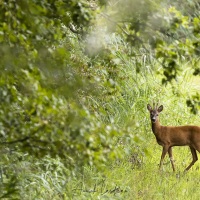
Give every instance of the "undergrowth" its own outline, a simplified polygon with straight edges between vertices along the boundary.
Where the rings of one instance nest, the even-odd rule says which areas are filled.
[[[112,45],[114,57],[117,57],[120,61],[117,70],[117,76],[113,76],[112,72],[108,83],[114,85],[110,95],[84,96],[84,102],[95,115],[99,121],[105,123],[105,128],[110,129],[112,125],[120,130],[119,135],[115,135],[113,139],[115,146],[114,151],[120,151],[119,158],[113,157],[106,163],[102,163],[102,167],[90,166],[86,163],[81,170],[71,170],[67,169],[59,157],[53,158],[47,156],[39,160],[25,154],[14,151],[9,151],[5,153],[5,149],[2,149],[5,156],[0,159],[3,164],[1,168],[0,187],[7,187],[8,192],[0,195],[0,198],[5,199],[10,197],[9,191],[13,199],[29,200],[62,199],[75,199],[79,200],[98,199],[118,199],[122,200],[143,199],[198,199],[200,192],[194,189],[200,184],[199,177],[200,173],[199,168],[199,163],[196,163],[188,173],[183,172],[186,167],[191,161],[192,157],[190,152],[187,147],[175,147],[173,151],[174,153],[176,172],[172,172],[169,158],[166,156],[164,165],[162,171],[157,170],[161,154],[161,148],[156,142],[156,140],[151,130],[149,115],[146,107],[148,103],[158,102],[164,106],[164,109],[160,116],[161,125],[185,125],[190,124],[199,125],[199,116],[191,114],[190,110],[186,105],[186,99],[197,92],[199,88],[196,86],[199,80],[192,77],[191,67],[188,63],[183,65],[182,70],[176,80],[170,84],[166,85],[162,85],[162,70],[158,62],[149,55],[148,62],[143,58],[140,60],[142,69],[139,74],[135,65],[140,61],[135,62],[134,58],[127,59],[126,53],[130,48],[118,38],[115,36],[115,41]],[[98,68],[91,72],[97,73],[104,81],[108,76]],[[99,66],[98,59],[93,62],[94,67]],[[120,45],[121,49],[118,51],[115,45]],[[3,174],[11,174],[7,177],[2,175]],[[6,180],[10,180],[8,185],[6,185]]]
[[[184,173],[184,169],[188,166],[192,159],[192,157],[188,147],[174,147],[173,150],[175,162],[176,172],[172,172],[172,170],[169,158],[166,156],[164,165],[161,171],[157,170],[161,154],[161,147],[157,144],[154,136],[151,130],[149,115],[146,108],[147,103],[151,103],[156,100],[165,107],[160,116],[161,124],[168,125],[199,124],[199,116],[191,114],[185,103],[187,96],[196,91],[193,87],[195,80],[191,78],[189,67],[187,67],[180,75],[178,80],[171,85],[163,86],[159,84],[159,74],[149,75],[148,78],[144,76],[137,77],[141,84],[139,89],[133,85],[134,81],[129,78],[122,86],[123,96],[119,96],[106,103],[110,110],[106,110],[108,116],[109,122],[114,123],[125,130],[124,134],[114,138],[116,144],[115,149],[122,152],[122,156],[114,159],[103,165],[100,169],[87,165],[83,166],[83,170],[73,174],[63,165],[62,161],[58,158],[53,159],[49,157],[38,160],[31,159],[27,160],[25,155],[12,155],[21,159],[15,159],[15,163],[4,166],[4,170],[16,170],[14,179],[15,181],[16,194],[20,194],[20,199],[78,199],[82,200],[87,199],[118,199],[122,200],[143,199],[199,199],[200,192],[196,189],[200,183],[199,177],[200,173],[198,161],[189,172]],[[126,69],[127,75],[132,71],[131,67]],[[3,180],[8,177],[2,177]],[[100,119],[98,120],[105,120],[105,118]],[[2,198],[6,197],[6,193]],[[131,135],[126,134],[131,132]]]

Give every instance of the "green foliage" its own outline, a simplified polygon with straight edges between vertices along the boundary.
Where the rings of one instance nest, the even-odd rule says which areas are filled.
[[[170,24],[168,33],[169,37],[173,38],[173,40],[169,40],[165,41],[161,40],[157,42],[156,55],[158,59],[161,58],[162,60],[162,65],[164,69],[164,74],[165,78],[163,79],[163,83],[171,82],[172,80],[176,79],[178,73],[181,68],[181,66],[185,61],[186,59],[191,61],[194,60],[198,60],[199,50],[199,46],[197,41],[199,36],[195,32],[196,28],[195,21],[197,21],[197,18],[195,17],[192,18],[188,16],[183,16],[181,12],[177,11],[175,7],[173,7],[169,9],[169,11],[172,15],[172,19],[170,20]],[[197,69],[196,69],[194,74],[198,74]]]
[[[183,7],[179,8],[179,1],[174,1],[169,8],[167,2],[128,0],[124,1],[84,0],[41,0],[21,0],[0,1],[0,52],[1,56],[0,65],[0,150],[1,154],[0,163],[0,199],[71,199],[106,198],[129,199],[131,191],[135,192],[135,198],[158,197],[163,190],[161,186],[158,193],[149,186],[146,192],[142,187],[142,182],[147,183],[152,177],[138,181],[139,186],[132,187],[134,180],[125,178],[131,174],[138,179],[145,176],[146,172],[156,173],[152,169],[157,161],[158,153],[154,153],[154,144],[152,144],[148,116],[146,109],[147,102],[160,99],[172,117],[163,116],[163,123],[175,125],[199,121],[194,116],[182,118],[188,110],[184,105],[185,101],[195,114],[200,106],[198,90],[192,83],[192,75],[199,75],[199,20],[198,2],[192,1],[186,1]],[[162,177],[155,176],[154,182],[164,181]],[[151,164],[146,161],[150,159],[149,155],[153,155]],[[172,183],[179,185],[172,176]],[[199,82],[196,76],[195,83]]]

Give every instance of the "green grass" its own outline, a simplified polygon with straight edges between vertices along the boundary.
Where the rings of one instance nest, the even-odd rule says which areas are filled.
[[[72,174],[64,165],[61,159],[47,157],[36,161],[33,159],[14,162],[15,168],[9,163],[11,169],[16,170],[17,188],[20,194],[21,199],[40,200],[58,199],[71,200],[105,200],[111,199],[115,200],[156,199],[198,200],[200,195],[200,191],[198,187],[200,183],[200,161],[196,162],[194,166],[186,174],[184,170],[192,160],[192,156],[188,147],[174,147],[173,152],[175,163],[176,172],[173,172],[168,155],[165,158],[163,167],[161,172],[158,167],[162,150],[162,147],[157,144],[151,129],[149,114],[146,107],[148,103],[152,104],[153,101],[158,101],[165,107],[160,116],[161,125],[185,125],[189,124],[200,125],[200,120],[198,115],[193,115],[187,107],[186,102],[187,98],[199,91],[199,78],[192,76],[191,67],[185,65],[177,80],[172,83],[165,86],[161,84],[162,72],[158,63],[153,59],[150,66],[146,63],[142,63],[142,69],[140,73],[136,73],[135,64],[131,59],[127,59],[127,54],[122,52],[127,48],[123,43],[119,58],[123,61],[119,67],[119,76],[116,81],[120,89],[118,92],[107,99],[95,97],[88,97],[88,105],[93,106],[95,112],[102,112],[98,120],[108,125],[113,124],[119,128],[119,136],[112,139],[116,141],[115,150],[120,151],[122,156],[110,160],[99,169],[95,166],[91,167],[86,164],[81,172]],[[102,73],[101,70],[97,73]]]
[[[136,168],[131,165],[131,163],[123,163],[120,165],[112,166],[112,168],[108,166],[105,169],[104,173],[99,173],[95,172],[91,169],[85,168],[84,174],[82,176],[82,180],[77,188],[74,188],[74,193],[72,199],[140,199],[198,199],[200,194],[199,190],[197,188],[200,183],[199,179],[200,171],[196,168],[200,165],[196,165],[190,172],[184,173],[183,170],[183,166],[177,166],[178,170],[174,173],[171,169],[169,162],[167,162],[162,171],[158,171],[158,159],[160,151],[156,150],[153,156],[149,156],[146,160],[142,167]],[[176,165],[178,165],[181,161],[177,160]],[[179,159],[181,154],[179,152]]]
[[[160,116],[160,120],[163,125],[184,125],[191,124],[200,125],[199,116],[191,114],[189,108],[186,107],[186,99],[200,89],[196,85],[199,79],[191,76],[190,68],[186,67],[179,76],[177,82],[173,82],[172,85],[163,86],[160,83],[159,75],[146,76],[140,76],[140,83],[136,83],[131,77],[124,85],[123,90],[124,97],[115,98],[114,100],[106,104],[111,108],[108,114],[113,118],[115,123],[120,127],[127,126],[131,128],[134,141],[128,142],[122,139],[116,148],[120,148],[124,150],[124,158],[114,160],[106,165],[101,171],[86,166],[83,173],[75,179],[71,187],[71,194],[70,199],[118,199],[122,200],[143,199],[180,199],[195,200],[199,199],[200,193],[198,189],[200,182],[200,161],[197,161],[193,167],[185,174],[184,169],[189,165],[192,160],[192,156],[188,147],[173,147],[173,153],[175,161],[176,172],[173,172],[168,155],[165,157],[165,161],[162,170],[159,171],[158,166],[162,150],[162,147],[157,144],[155,137],[151,131],[149,114],[146,108],[146,104],[157,100],[164,105],[164,109]],[[129,74],[132,67],[126,69],[126,73]],[[140,85],[140,87],[131,87],[135,85]],[[134,155],[136,159],[131,160]],[[128,137],[125,133],[124,138]]]
[[[106,116],[100,119],[106,123],[115,123],[124,133],[117,138],[113,138],[116,142],[116,150],[121,151],[121,157],[114,158],[105,164],[99,169],[85,165],[83,171],[76,174],[70,175],[70,173],[58,158],[54,159],[48,157],[36,162],[27,161],[16,163],[18,172],[18,189],[20,193],[21,199],[39,199],[43,200],[47,199],[82,200],[105,200],[109,199],[118,200],[149,199],[158,200],[163,199],[198,200],[200,195],[198,188],[200,183],[200,161],[196,162],[194,166],[185,174],[184,170],[192,160],[192,156],[188,147],[174,147],[173,152],[175,163],[176,172],[173,172],[168,155],[165,158],[163,167],[161,171],[158,169],[162,148],[156,143],[156,139],[151,130],[149,115],[146,107],[147,103],[151,103],[157,100],[164,105],[164,109],[160,115],[161,124],[168,125],[200,124],[199,116],[191,114],[185,103],[187,98],[194,93],[200,88],[193,86],[199,81],[196,77],[192,78],[190,70],[187,67],[178,78],[178,81],[170,85],[164,86],[160,84],[160,75],[150,73],[148,77],[141,74],[137,77],[138,82],[133,78],[126,79],[121,84],[123,95],[119,95],[107,102],[103,102],[107,109],[105,113]],[[127,64],[126,74],[130,74],[134,67]]]
[[[153,134],[152,133],[151,139],[147,142],[148,154],[143,154],[142,164],[135,163],[125,159],[120,162],[114,162],[107,165],[105,167],[102,171],[97,171],[93,168],[85,167],[84,171],[74,183],[78,183],[73,186],[71,199],[122,199],[126,200],[139,199],[194,199],[192,200],[199,199],[200,192],[198,189],[200,182],[200,164],[198,161],[191,169],[191,170],[185,173],[184,169],[188,166],[192,159],[190,152],[188,147],[173,147],[176,171],[177,172],[173,172],[171,166],[168,156],[166,156],[162,170],[158,169],[161,152],[161,148],[155,141]]]
[[[188,147],[174,147],[173,152],[175,163],[176,172],[173,172],[168,155],[165,158],[162,170],[158,170],[162,148],[156,143],[156,139],[151,130],[149,115],[146,105],[154,100],[158,100],[164,105],[164,109],[160,115],[161,124],[168,125],[200,124],[199,116],[191,114],[185,103],[188,96],[198,91],[198,87],[194,87],[194,83],[198,83],[197,78],[192,78],[190,71],[186,69],[179,77],[178,82],[174,82],[173,85],[164,86],[158,83],[160,79],[159,75],[150,75],[147,77],[139,75],[140,83],[130,78],[126,82],[121,84],[123,91],[123,96],[117,96],[110,101],[106,102],[106,106],[111,109],[106,111],[107,119],[102,118],[106,123],[110,123],[108,119],[114,118],[110,121],[116,124],[120,130],[124,129],[124,135],[119,135],[119,138],[112,138],[117,141],[115,149],[121,151],[121,157],[114,158],[105,164],[99,169],[86,165],[81,172],[71,175],[68,169],[66,169],[61,160],[57,158],[53,159],[48,157],[35,162],[29,161],[25,159],[23,162],[15,163],[17,171],[18,189],[20,193],[21,199],[37,199],[46,200],[50,199],[79,200],[106,200],[110,199],[117,200],[149,199],[158,200],[162,199],[193,200],[198,200],[200,195],[200,190],[198,189],[200,182],[200,161],[197,161],[193,167],[185,174],[184,170],[192,160],[192,156]],[[126,70],[128,75],[132,69],[130,65]]]

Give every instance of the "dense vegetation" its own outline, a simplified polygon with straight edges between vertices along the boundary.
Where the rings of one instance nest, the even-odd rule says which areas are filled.
[[[175,148],[175,154],[177,173],[172,173],[170,162],[166,162],[162,172],[158,172],[157,164],[160,158],[161,150],[151,132],[149,116],[146,107],[147,103],[158,101],[164,105],[164,110],[161,116],[161,122],[166,125],[199,124],[198,111],[200,107],[199,85],[200,25],[200,5],[198,1],[170,1],[132,0],[57,0],[53,1],[49,0],[0,1],[0,68],[1,72],[0,79],[0,195],[0,199],[126,199],[199,199],[199,191],[194,189],[199,186],[199,164],[195,164],[189,173],[183,175],[182,171],[192,158],[187,148]]]

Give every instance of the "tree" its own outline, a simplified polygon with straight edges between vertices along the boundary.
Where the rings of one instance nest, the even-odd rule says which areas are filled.
[[[59,155],[60,157],[65,158],[66,164],[70,167],[80,166],[85,162],[92,164],[101,160],[105,160],[104,156],[108,156],[113,147],[111,139],[105,138],[104,134],[110,137],[117,133],[114,127],[105,131],[106,124],[100,123],[84,102],[81,94],[90,95],[95,95],[94,89],[92,89],[91,84],[95,84],[94,79],[90,80],[85,74],[84,65],[87,65],[87,60],[76,43],[79,37],[83,37],[85,33],[89,28],[92,21],[96,13],[90,1],[37,1],[33,0],[25,1],[13,1],[2,2],[0,16],[1,22],[0,26],[1,56],[1,70],[2,72],[0,81],[1,111],[0,115],[2,128],[1,133],[1,145],[8,145],[17,147],[24,152],[28,152],[32,155],[39,157],[49,154],[53,156]],[[102,145],[109,150],[106,152],[102,149]],[[79,60],[77,56],[83,57]],[[73,52],[76,47],[77,52]]]

